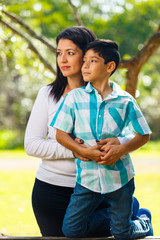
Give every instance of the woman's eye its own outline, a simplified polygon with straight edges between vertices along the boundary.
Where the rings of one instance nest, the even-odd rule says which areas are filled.
[[[61,52],[57,52],[57,56],[61,55]]]

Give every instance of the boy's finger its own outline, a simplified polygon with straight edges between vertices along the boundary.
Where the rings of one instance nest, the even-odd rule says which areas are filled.
[[[106,146],[103,145],[100,149],[107,152],[110,150],[110,147],[105,145]]]
[[[111,156],[111,153],[108,152],[107,154],[106,152],[104,156],[101,156],[101,160],[104,161],[108,160]]]
[[[113,165],[113,163],[104,161],[101,161],[97,163],[100,165]]]

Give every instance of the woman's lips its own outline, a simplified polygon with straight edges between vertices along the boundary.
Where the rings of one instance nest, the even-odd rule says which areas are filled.
[[[70,68],[70,66],[62,66],[61,68],[62,70],[66,70]]]

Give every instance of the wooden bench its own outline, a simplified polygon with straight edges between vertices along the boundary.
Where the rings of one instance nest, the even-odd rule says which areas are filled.
[[[0,236],[0,239],[13,240],[76,240],[74,239],[63,237],[18,237],[4,236]],[[77,240],[83,240],[81,239],[85,240],[83,239],[88,240],[107,240],[109,239],[110,240],[115,238],[111,237],[103,237],[101,238],[80,238]],[[142,240],[147,239],[154,240],[158,239],[160,240],[160,236],[155,236],[153,237],[152,237],[138,238]]]

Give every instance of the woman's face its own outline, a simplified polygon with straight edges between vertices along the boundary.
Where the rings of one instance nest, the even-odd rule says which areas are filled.
[[[81,79],[82,77],[81,71],[83,54],[81,49],[69,39],[60,39],[58,43],[57,50],[57,62],[60,69],[63,75],[63,76],[71,78],[75,77]]]

